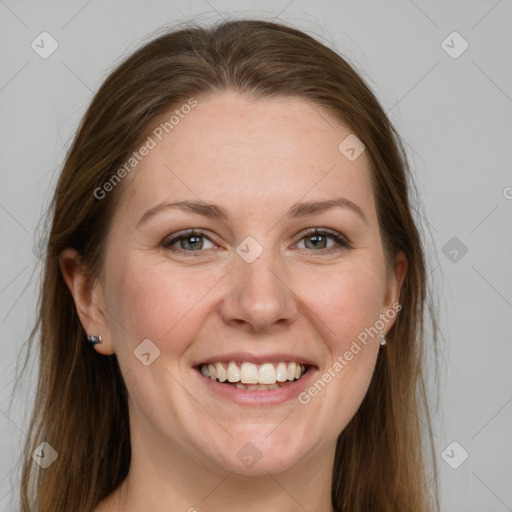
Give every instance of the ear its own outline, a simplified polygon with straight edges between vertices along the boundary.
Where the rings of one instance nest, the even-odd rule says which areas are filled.
[[[98,352],[105,355],[109,355],[115,352],[107,320],[105,305],[102,289],[99,280],[89,275],[81,262],[77,251],[73,249],[65,249],[60,253],[59,260],[59,265],[65,281],[73,297],[76,309],[83,327],[87,335],[101,335],[103,342],[92,347]]]
[[[396,311],[396,305],[399,304],[401,288],[408,268],[408,262],[404,251],[398,251],[395,257],[393,268],[388,271],[386,294],[383,307],[384,307],[384,312],[391,309]],[[396,315],[394,315],[392,319],[387,319],[386,333],[390,330],[396,319]]]

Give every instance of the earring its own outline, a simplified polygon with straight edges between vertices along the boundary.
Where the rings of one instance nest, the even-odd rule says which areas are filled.
[[[88,343],[92,346],[102,343],[102,336],[98,336],[89,335],[87,338]]]
[[[380,344],[382,346],[386,345],[386,339],[384,333],[382,333]]]

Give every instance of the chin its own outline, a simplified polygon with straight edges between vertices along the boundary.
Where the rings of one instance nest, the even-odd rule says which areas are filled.
[[[248,425],[238,425],[243,432],[236,433],[235,429],[228,429],[232,436],[226,436],[217,443],[210,439],[207,446],[203,446],[202,450],[206,457],[225,471],[240,475],[255,476],[283,473],[295,467],[308,456],[313,448],[311,441],[311,437],[307,440],[296,430],[283,429],[279,432],[279,426],[263,424],[261,425],[251,425],[248,433]]]

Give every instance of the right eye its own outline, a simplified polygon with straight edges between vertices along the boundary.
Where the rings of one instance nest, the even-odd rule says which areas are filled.
[[[216,245],[201,231],[193,229],[177,233],[165,239],[161,244],[163,248],[172,252],[201,252],[202,249],[205,249],[203,240],[206,240],[214,246]],[[180,244],[178,248],[172,247],[178,243]]]

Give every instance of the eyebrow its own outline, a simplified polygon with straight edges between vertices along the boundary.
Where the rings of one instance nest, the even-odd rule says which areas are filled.
[[[185,201],[167,202],[163,202],[147,210],[141,217],[137,223],[137,228],[139,226],[162,211],[173,208],[177,208],[185,212],[198,214],[206,217],[223,221],[227,221],[229,217],[227,211],[218,205],[199,201],[183,200]],[[292,218],[297,218],[320,214],[330,209],[337,207],[348,209],[354,212],[367,224],[368,220],[362,209],[355,203],[345,198],[337,198],[328,200],[300,202],[293,205],[288,211],[285,216]]]

